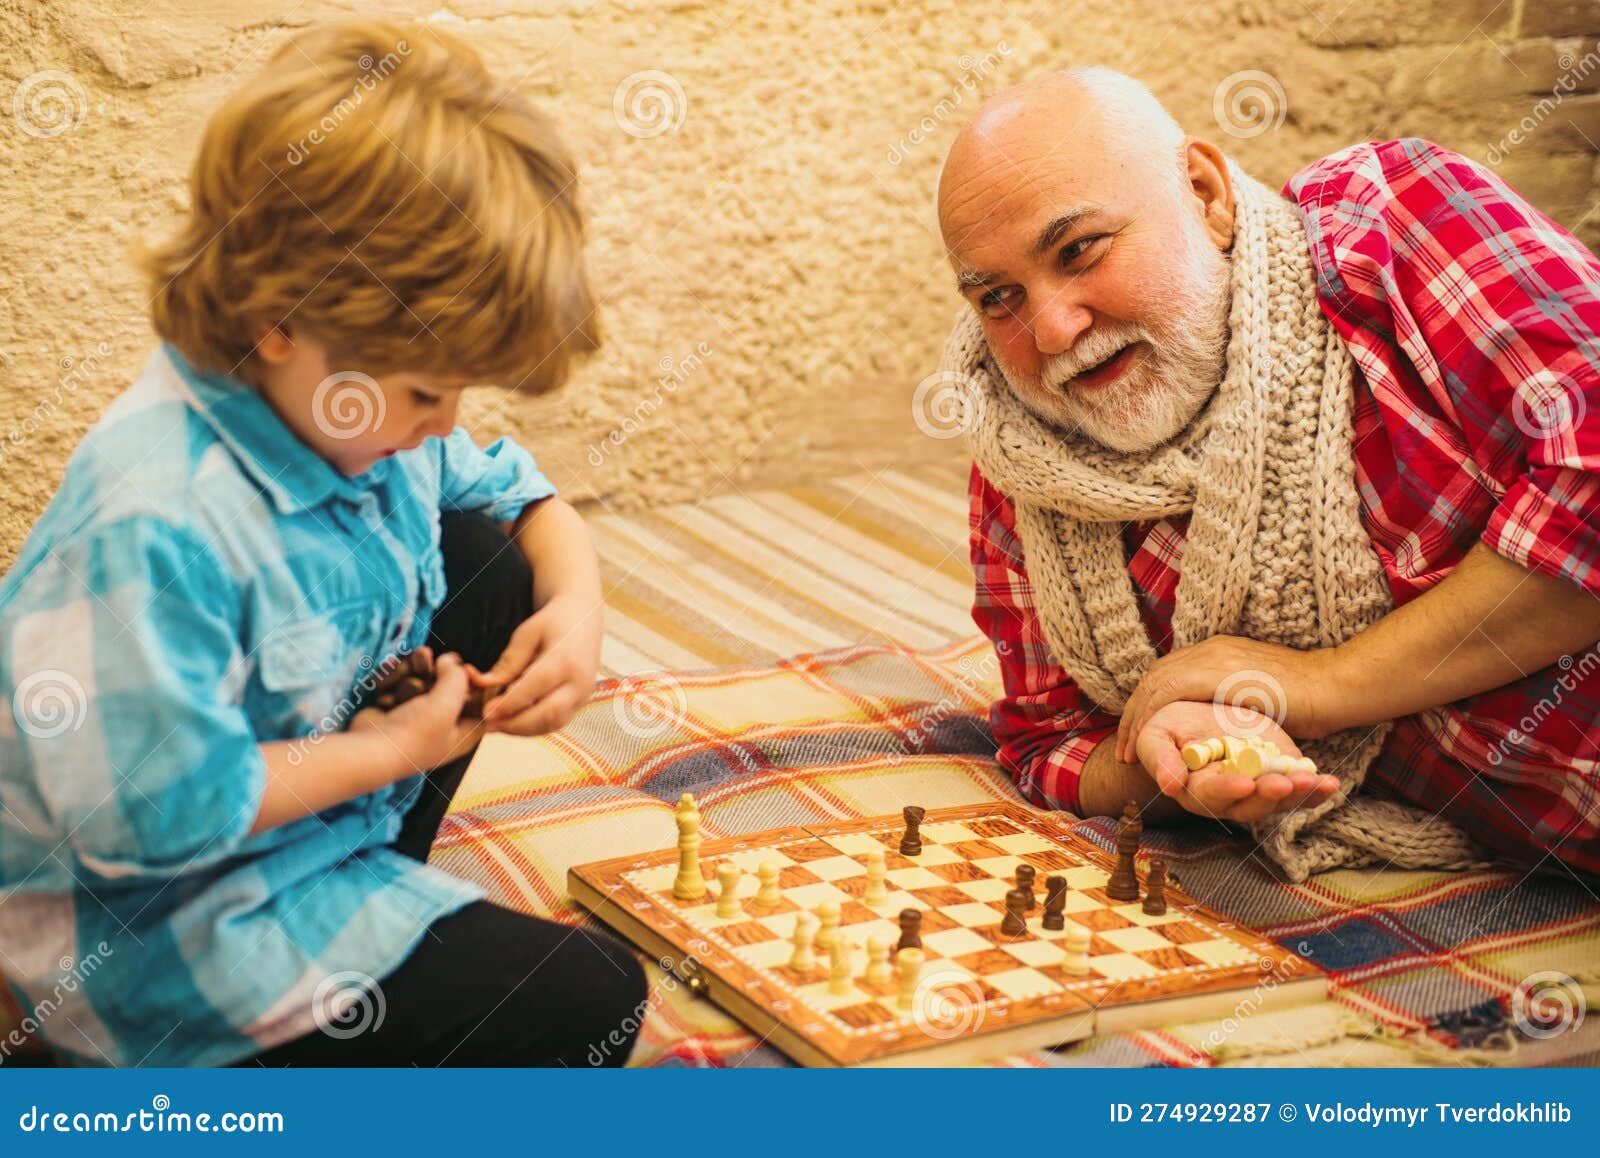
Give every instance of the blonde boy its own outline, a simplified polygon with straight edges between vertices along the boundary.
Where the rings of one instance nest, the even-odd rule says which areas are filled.
[[[0,587],[0,688],[16,709],[0,728],[0,958],[25,1007],[63,993],[42,1033],[60,1052],[97,1064],[578,1064],[643,998],[640,967],[622,947],[483,902],[479,889],[422,863],[471,751],[486,730],[532,735],[563,726],[593,688],[601,633],[599,571],[582,522],[513,441],[479,449],[454,420],[463,390],[482,385],[542,394],[598,342],[571,159],[547,122],[460,42],[435,29],[366,22],[318,27],[293,38],[210,118],[191,171],[188,218],[173,241],[144,253],[160,350],[76,450],[57,494]],[[376,672],[398,655],[423,649],[438,662],[433,690],[387,713],[360,706]],[[481,722],[460,719],[472,686],[505,688]],[[92,946],[101,961],[90,977],[66,976]]]

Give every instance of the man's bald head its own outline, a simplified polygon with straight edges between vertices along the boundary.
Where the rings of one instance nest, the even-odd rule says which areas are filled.
[[[961,292],[983,317],[987,342],[1019,398],[1047,420],[1121,450],[1143,450],[1176,435],[1219,384],[1224,357],[1228,295],[1226,250],[1232,239],[1232,190],[1225,159],[1215,146],[1187,135],[1143,84],[1105,68],[1088,68],[1046,75],[990,98],[957,135],[941,174],[937,199],[941,228]]]

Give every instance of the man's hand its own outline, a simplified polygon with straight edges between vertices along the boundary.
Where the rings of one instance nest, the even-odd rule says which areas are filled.
[[[386,712],[375,708],[364,709],[351,720],[348,731],[379,734],[386,737],[403,760],[402,777],[435,768],[468,753],[481,738],[483,727],[476,721],[462,721],[460,717],[469,687],[467,671],[459,656],[451,653],[438,658],[435,667],[435,681],[431,689]]]
[[[1179,754],[1183,745],[1225,734],[1244,734],[1273,742],[1288,756],[1302,755],[1292,739],[1271,718],[1251,710],[1206,702],[1177,701],[1159,708],[1135,735],[1136,758],[1163,793],[1189,812],[1203,817],[1249,823],[1325,800],[1340,787],[1336,777],[1324,774],[1266,774],[1254,780],[1240,773],[1224,773],[1216,762],[1190,773]]]
[[[1303,651],[1240,637],[1218,635],[1155,660],[1141,680],[1122,713],[1117,736],[1117,758],[1132,763],[1136,737],[1165,706],[1180,701],[1218,701],[1270,717],[1279,727],[1308,738],[1321,738],[1340,728],[1349,710],[1343,678],[1333,649]],[[1212,735],[1235,734],[1236,727],[1224,727]]]
[[[516,628],[502,656],[487,673],[472,673],[473,682],[481,686],[506,686],[504,693],[490,700],[484,711],[486,730],[528,736],[543,734],[565,726],[592,694],[599,664],[603,622],[599,603],[556,596]]]

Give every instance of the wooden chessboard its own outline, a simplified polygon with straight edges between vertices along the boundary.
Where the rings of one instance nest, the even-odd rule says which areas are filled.
[[[1115,859],[1069,832],[1070,817],[996,804],[931,810],[921,826],[922,854],[912,859],[897,852],[904,825],[898,816],[778,829],[750,836],[708,841],[700,849],[708,896],[689,902],[673,897],[677,848],[579,865],[568,873],[572,898],[698,987],[758,1034],[804,1065],[949,1065],[1094,1036],[1321,1000],[1327,979],[1315,966],[1192,900],[1176,881],[1168,883],[1166,915],[1146,915],[1139,902],[1118,903],[1104,893]],[[849,994],[830,994],[825,953],[805,976],[789,967],[796,914],[832,899],[841,905],[840,933],[862,946],[872,935],[896,942],[900,909],[922,909],[921,937],[927,959],[911,1010],[899,1008],[897,983],[868,984],[857,954]],[[1069,885],[1066,918],[1091,929],[1090,974],[1076,977],[1061,969],[1063,933],[1043,930],[1040,904],[1028,914],[1027,933],[1014,939],[1000,934],[1005,898],[1020,863],[1036,866],[1040,899],[1047,875],[1064,875]],[[717,918],[715,865],[727,858],[745,870],[741,915]],[[886,849],[888,899],[874,908],[864,904],[867,852]],[[779,866],[780,902],[768,908],[755,903],[755,873],[762,862]]]

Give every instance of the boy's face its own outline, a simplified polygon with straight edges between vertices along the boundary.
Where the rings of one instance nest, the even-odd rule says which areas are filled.
[[[276,328],[261,338],[257,348],[261,366],[261,393],[287,426],[345,477],[357,476],[393,453],[418,447],[428,436],[446,437],[454,429],[460,397],[466,384],[401,372],[376,378],[356,370],[332,370],[326,346],[301,331],[291,338]]]

